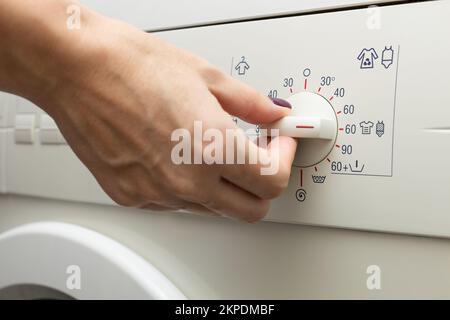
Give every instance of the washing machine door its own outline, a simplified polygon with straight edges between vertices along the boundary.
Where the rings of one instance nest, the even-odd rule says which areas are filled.
[[[185,299],[185,297],[171,281],[146,260],[116,241],[96,232],[75,225],[56,222],[41,222],[21,226],[10,230],[0,235],[0,298],[13,299],[17,298],[36,299],[70,298],[75,299]]]

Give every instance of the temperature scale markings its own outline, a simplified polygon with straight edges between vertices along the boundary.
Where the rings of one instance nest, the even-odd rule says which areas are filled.
[[[300,186],[303,187],[303,171],[301,168],[300,173]]]
[[[308,84],[308,79],[305,79],[304,82],[304,90],[307,90]]]

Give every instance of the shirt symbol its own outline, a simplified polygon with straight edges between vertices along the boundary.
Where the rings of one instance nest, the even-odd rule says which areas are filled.
[[[245,75],[247,70],[251,67],[249,65],[246,61],[246,60],[245,56],[242,56],[241,59],[241,61],[236,65],[235,70],[239,72],[237,73],[240,75]]]
[[[360,126],[362,129],[362,134],[367,135],[371,134],[371,131],[374,125],[374,123],[370,121],[362,121],[364,122],[360,122]]]
[[[361,62],[360,69],[372,69],[374,66],[374,60],[378,59],[378,55],[375,50],[374,48],[368,49],[364,48],[358,56],[357,59]]]

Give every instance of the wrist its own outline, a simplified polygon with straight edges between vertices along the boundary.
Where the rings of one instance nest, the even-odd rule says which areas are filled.
[[[81,70],[78,66],[87,54],[89,47],[95,45],[91,31],[102,18],[84,7],[77,5],[75,1],[57,0],[47,0],[41,1],[37,5],[35,0],[23,0],[19,1],[6,1],[0,4],[0,55],[0,90],[7,91],[24,97],[43,107],[47,106],[43,102],[60,89],[62,84],[67,78]],[[79,20],[77,20],[76,7],[80,8]]]

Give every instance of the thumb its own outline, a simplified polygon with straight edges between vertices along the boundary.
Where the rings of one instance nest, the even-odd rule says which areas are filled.
[[[283,170],[287,170],[290,172],[296,153],[298,142],[298,140],[290,137],[284,136],[278,136],[271,139],[267,149],[271,152],[272,157],[277,156],[278,158],[279,167]]]
[[[287,101],[280,99],[271,99],[247,85],[226,75],[219,80],[210,85],[209,89],[219,102],[224,110],[230,114],[250,123],[257,124],[269,123],[277,120],[289,114],[291,106]]]

